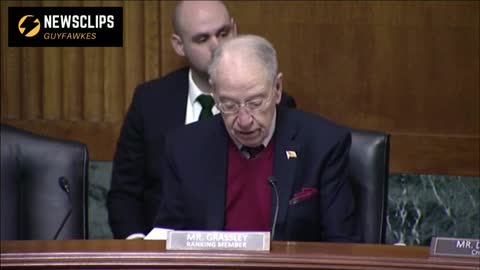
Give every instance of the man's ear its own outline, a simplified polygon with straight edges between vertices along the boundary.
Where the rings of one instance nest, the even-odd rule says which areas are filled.
[[[171,42],[172,46],[176,53],[180,56],[185,56],[184,47],[183,41],[182,40],[180,36],[174,33],[171,36]]]
[[[282,73],[278,73],[275,79],[275,85],[274,85],[276,97],[276,104],[279,104],[281,100],[283,89],[283,84],[282,79],[283,81],[283,75]]]

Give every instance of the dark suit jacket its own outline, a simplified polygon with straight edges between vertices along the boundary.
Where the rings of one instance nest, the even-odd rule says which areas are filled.
[[[276,179],[280,198],[278,219],[275,236],[275,240],[304,241],[357,241],[354,225],[354,202],[350,184],[347,179],[347,165],[351,137],[348,130],[317,116],[292,109],[277,109],[277,121],[274,136],[274,175]],[[162,203],[155,223],[156,227],[191,230],[223,230],[224,224],[229,138],[220,115],[208,120],[195,123],[174,131],[166,139],[166,159],[164,170]],[[318,192],[306,197],[294,204],[289,204],[290,200],[300,194],[303,188],[313,188]],[[297,157],[288,159],[285,151],[295,151]],[[274,197],[272,192],[272,218],[274,213],[275,205]],[[193,139],[190,134],[197,134]]]
[[[161,165],[164,155],[164,142],[166,133],[174,128],[184,126],[188,89],[188,68],[183,68],[161,78],[141,84],[135,90],[131,104],[125,117],[118,141],[113,163],[112,179],[107,201],[110,225],[115,238],[124,238],[133,233],[146,233],[150,231],[156,214],[159,203],[157,199],[161,186]],[[295,108],[295,101],[285,93],[281,104]]]

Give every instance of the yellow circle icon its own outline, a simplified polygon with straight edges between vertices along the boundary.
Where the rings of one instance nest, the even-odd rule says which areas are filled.
[[[32,37],[36,35],[37,35],[40,30],[40,22],[38,18],[36,18],[32,15],[24,15],[20,20],[18,24],[18,28],[21,34],[27,37]]]

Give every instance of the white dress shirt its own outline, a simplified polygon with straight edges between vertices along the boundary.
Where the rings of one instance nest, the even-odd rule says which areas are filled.
[[[201,104],[195,99],[202,94],[208,94],[203,92],[198,88],[198,87],[193,80],[191,70],[189,70],[189,77],[188,75],[189,85],[188,98],[186,106],[186,113],[185,124],[189,124],[197,121],[199,118],[202,108]],[[212,106],[212,112],[214,115],[219,113],[219,111],[216,106]]]

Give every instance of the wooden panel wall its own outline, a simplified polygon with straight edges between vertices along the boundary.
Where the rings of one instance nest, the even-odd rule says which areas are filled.
[[[92,160],[111,160],[123,117],[130,103],[134,88],[138,83],[160,76],[161,45],[160,2],[152,1],[8,1],[2,3],[1,9],[2,19],[2,37],[7,37],[7,6],[122,6],[124,10],[124,48],[93,47],[89,48],[72,47],[58,48],[7,48],[7,38],[2,38],[2,66],[1,109],[2,123],[7,123],[39,133],[56,137],[79,140],[88,144]]]
[[[227,1],[227,5],[238,23],[240,32],[258,34],[266,37],[275,45],[285,80],[285,90],[295,97],[301,109],[317,113],[351,127],[382,130],[392,133],[391,172],[400,172],[461,175],[480,175],[479,13],[480,5],[478,1]],[[76,1],[20,2],[2,2],[2,37],[6,36],[7,6],[32,5],[81,5],[86,6],[115,5],[124,7],[124,48],[6,48],[6,38],[2,38],[2,74],[1,102],[2,122],[58,137],[76,139],[87,142],[93,160],[111,160],[122,119],[137,83],[165,74],[186,63],[171,50],[169,38],[171,31],[170,19],[175,3],[171,1]]]

